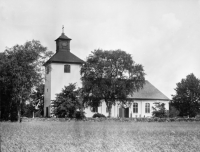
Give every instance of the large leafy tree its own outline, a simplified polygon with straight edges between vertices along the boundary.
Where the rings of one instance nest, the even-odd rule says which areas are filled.
[[[193,73],[188,75],[187,75],[186,79],[182,79],[181,82],[180,82],[175,85],[177,85],[176,89],[175,87],[176,95],[172,95],[172,99],[171,104],[173,106],[180,112],[179,115],[180,116],[188,116],[193,117],[197,115],[200,111],[200,81],[198,78],[197,79]]]
[[[112,105],[115,105],[118,101],[122,104],[126,104],[128,100],[127,96],[142,88],[145,82],[143,66],[134,62],[130,54],[126,53],[125,51],[119,50],[109,50],[111,51],[98,49],[93,52],[89,56],[86,61],[83,65],[81,69],[82,80],[83,84],[83,91],[84,101],[87,105],[94,106],[98,106],[103,99],[107,106],[109,112],[109,116],[111,116],[111,111]]]
[[[82,111],[82,100],[80,100],[80,89],[76,89],[76,84],[69,84],[69,85],[64,87],[61,92],[62,93],[57,94],[56,99],[53,103],[53,109],[54,113],[57,117],[62,118],[67,117],[72,118],[76,117],[76,114],[77,110]]]
[[[11,102],[12,98],[12,88],[11,80],[5,75],[9,75],[8,72],[8,59],[6,57],[5,53],[0,53],[0,119],[3,120],[16,120],[16,116],[15,118],[16,112],[16,106]]]
[[[46,57],[52,54],[51,52],[47,51],[47,48],[42,46],[39,41],[32,40],[27,42],[23,45],[16,45],[11,48],[6,49],[4,53],[1,55],[0,62],[0,82],[2,86],[3,95],[0,100],[1,100],[1,112],[3,109],[3,107],[6,107],[3,114],[10,115],[9,111],[13,111],[11,107],[15,107],[17,110],[18,117],[18,121],[20,120],[21,114],[21,109],[23,104],[30,96],[33,91],[34,87],[35,87],[42,83],[44,78],[43,73],[44,70],[42,70],[41,66],[45,61]],[[6,99],[7,94],[8,95],[8,99]]]

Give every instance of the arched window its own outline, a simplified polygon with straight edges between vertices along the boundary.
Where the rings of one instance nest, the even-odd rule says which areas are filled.
[[[70,73],[70,65],[64,65],[64,73]]]
[[[133,103],[133,113],[138,113],[138,103]]]
[[[145,113],[150,113],[150,103],[146,103],[145,106]]]

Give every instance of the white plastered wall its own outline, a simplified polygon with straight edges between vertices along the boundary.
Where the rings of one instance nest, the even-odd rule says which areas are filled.
[[[134,117],[132,118],[139,117],[152,117],[152,113],[153,111],[152,107],[156,105],[153,104],[156,102],[165,103],[165,106],[166,110],[169,110],[169,101],[155,100],[134,100],[134,103],[138,103],[138,113],[133,113],[133,103],[130,105],[129,110],[129,118]],[[119,116],[119,110],[120,106],[117,104],[114,106],[113,104],[111,112],[111,117],[115,117],[115,118]],[[108,116],[108,112],[106,112],[106,106],[105,102],[102,102],[102,105],[98,107],[98,113],[105,114],[103,115]],[[88,108],[85,108],[86,117],[91,117],[96,113],[91,111],[90,107],[86,107]],[[146,103],[150,103],[150,113],[146,113],[145,110],[145,105]]]
[[[64,73],[64,65],[66,65],[66,64],[60,63],[52,63],[51,66],[51,100],[55,100],[56,96],[56,94],[60,93],[64,87],[69,85],[69,83],[76,83],[76,87],[82,87],[81,78],[80,72],[81,66],[80,64],[69,64],[67,65],[70,65],[70,73]]]
[[[105,115],[106,117],[110,114],[106,111],[106,107],[107,107],[105,102],[101,102],[103,103],[98,107],[98,113]],[[116,103],[115,107],[113,104],[111,111],[111,117],[118,117],[119,109],[118,105]],[[97,112],[92,112],[90,107],[86,107],[88,108],[85,108],[84,112],[85,111],[86,118],[87,117],[91,117]]]
[[[60,93],[64,87],[69,85],[69,83],[76,83],[76,87],[82,87],[82,84],[80,79],[81,77],[80,72],[81,66],[80,64],[67,64],[69,65],[70,65],[70,73],[64,73],[64,65],[66,65],[67,63],[66,64],[62,63],[52,63],[47,66],[50,66],[50,70],[48,74],[45,75],[45,86],[44,105],[44,116],[46,116],[46,107],[48,107],[49,109],[49,114],[47,115],[50,115],[50,106],[52,100],[55,100],[56,96],[56,94]]]
[[[44,97],[44,116],[46,116],[46,108],[47,106],[49,110],[50,108],[51,94],[51,72],[47,73],[49,74],[45,74],[45,82]],[[48,110],[48,117],[50,113]],[[48,66],[50,66],[49,64]]]
[[[166,110],[169,110],[169,101],[157,100],[134,100],[134,103],[138,103],[138,113],[133,113],[133,103],[130,110],[131,111],[130,113],[130,117],[132,112],[132,117],[152,117],[153,108],[151,107],[155,107],[155,103],[154,105],[155,102],[165,103],[165,106]],[[146,113],[145,110],[145,104],[148,103],[150,104],[150,113]]]

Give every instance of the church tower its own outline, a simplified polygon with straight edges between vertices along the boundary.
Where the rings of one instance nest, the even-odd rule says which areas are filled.
[[[56,94],[60,93],[64,87],[69,85],[69,83],[76,83],[77,87],[81,87],[81,77],[80,73],[81,65],[85,62],[79,58],[72,53],[71,54],[70,47],[70,43],[71,39],[66,36],[63,31],[60,37],[59,37],[55,40],[56,42],[56,53],[44,64],[46,73],[45,74],[45,81],[44,102],[44,115],[45,117],[49,117],[51,113],[51,105],[52,101],[54,101],[56,97]]]

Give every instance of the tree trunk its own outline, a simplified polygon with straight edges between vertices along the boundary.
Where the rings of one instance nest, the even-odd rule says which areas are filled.
[[[111,118],[112,112],[111,113],[112,105],[111,103],[107,103],[108,113],[109,113],[108,117]]]
[[[109,118],[111,118],[111,113],[112,115],[111,111],[111,107],[108,108],[109,112]]]
[[[21,106],[19,104],[18,109],[18,121],[20,124],[21,120]]]
[[[20,124],[22,120],[21,117],[21,108],[22,98],[20,98],[20,102],[18,106],[18,121]]]

